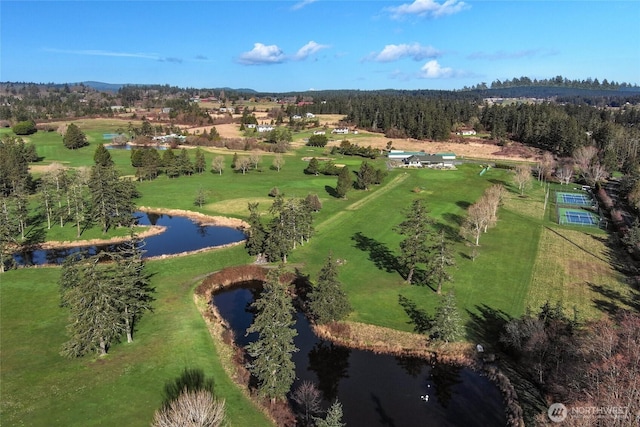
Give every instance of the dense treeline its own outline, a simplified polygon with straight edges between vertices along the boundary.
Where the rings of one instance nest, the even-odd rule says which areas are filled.
[[[493,105],[482,110],[479,123],[483,129],[488,130],[495,139],[508,138],[530,145],[546,149],[557,155],[569,156],[581,146],[594,145],[600,150],[600,155],[609,170],[614,170],[629,164],[638,164],[638,154],[640,113],[635,107],[617,110],[599,109],[585,106],[545,104]]]

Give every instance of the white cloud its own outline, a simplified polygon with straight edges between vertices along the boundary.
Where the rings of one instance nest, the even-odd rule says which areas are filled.
[[[73,50],[65,49],[45,48],[44,51],[48,52],[78,55],[89,56],[98,56],[113,57],[130,58],[147,59],[161,62],[165,62],[181,64],[184,60],[178,57],[164,57],[154,53],[136,53],[100,50]]]
[[[74,54],[79,55],[98,56],[121,57],[139,58],[143,59],[162,60],[163,58],[156,54],[144,53],[137,53],[119,52],[99,50],[75,50],[53,49],[43,49],[46,51],[56,53]]]
[[[310,41],[298,50],[293,59],[300,60],[304,60],[309,56],[314,54],[321,50],[330,47],[326,45],[319,44],[314,41]]]
[[[501,50],[493,52],[485,52],[481,51],[472,53],[467,57],[470,59],[477,59],[494,61],[499,60],[504,60],[525,58],[529,58],[537,56],[552,56],[557,54],[558,52],[554,50],[542,49],[526,49],[528,50],[512,51],[507,51]]]
[[[421,69],[420,77],[425,78],[429,78],[433,79],[453,77],[455,73],[453,69],[448,67],[441,67],[437,60],[431,60],[426,63]]]
[[[427,17],[436,18],[457,13],[469,8],[470,6],[463,2],[458,0],[447,0],[443,3],[439,3],[433,0],[414,0],[414,2],[409,4],[403,4],[399,6],[386,8],[385,10],[391,13],[391,18],[398,19],[408,15],[413,15],[421,17]]]
[[[378,53],[372,53],[367,59],[379,62],[389,62],[398,60],[407,57],[411,57],[413,60],[418,61],[430,58],[435,58],[440,56],[441,52],[431,46],[422,46],[418,43],[412,43],[414,44],[386,45],[382,51]]]
[[[265,45],[261,43],[255,43],[253,49],[240,55],[238,59],[239,62],[246,65],[274,64],[283,63],[286,59],[283,51],[276,45]]]
[[[306,6],[316,2],[318,0],[303,0],[295,4],[291,7],[291,10],[297,10],[301,9]]]

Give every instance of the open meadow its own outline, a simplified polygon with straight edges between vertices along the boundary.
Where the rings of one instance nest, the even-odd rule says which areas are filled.
[[[547,300],[562,302],[567,310],[576,307],[581,320],[599,318],[613,305],[623,305],[634,297],[615,267],[606,232],[596,229],[560,226],[552,221],[551,207],[544,205],[545,188],[537,181],[521,198],[509,170],[494,168],[480,176],[481,166],[473,163],[459,165],[456,170],[392,169],[383,183],[368,191],[350,190],[345,200],[332,197],[336,176],[304,175],[305,157],[329,157],[353,171],[358,168],[363,158],[329,155],[329,150],[299,145],[284,156],[285,164],[279,172],[272,168],[273,154],[261,153],[260,165],[244,174],[230,170],[232,151],[204,149],[209,170],[213,157],[224,154],[226,168],[221,175],[211,172],[170,179],[164,176],[137,184],[141,195],[136,204],[150,208],[180,209],[244,219],[248,217],[247,203],[257,201],[265,215],[273,199],[267,195],[275,186],[289,198],[318,194],[323,208],[313,216],[315,233],[310,242],[292,251],[288,266],[314,279],[330,250],[340,262],[339,275],[354,309],[348,320],[412,332],[413,326],[398,300],[401,295],[432,314],[440,298],[431,287],[407,285],[394,267],[401,237],[395,230],[413,200],[423,198],[432,216],[453,243],[456,265],[452,271],[453,281],[444,285],[444,291],[454,290],[466,324],[468,340],[475,343],[478,325],[473,322],[486,308],[514,318],[529,308],[536,310]],[[2,426],[31,426],[148,425],[162,401],[163,384],[176,378],[184,368],[199,368],[215,379],[216,394],[226,399],[229,421],[236,426],[259,426],[271,423],[226,374],[206,325],[194,303],[193,290],[205,275],[228,266],[248,264],[253,261],[240,246],[174,258],[148,262],[157,301],[138,325],[133,344],[116,344],[105,358],[90,357],[68,360],[58,354],[65,340],[66,310],[59,306],[59,267],[23,268],[0,274],[0,336],[1,368],[0,419]],[[77,123],[89,136],[90,146],[67,151],[57,133],[37,133],[24,139],[35,144],[44,164],[60,162],[71,167],[92,165],[94,152],[104,133],[113,132],[118,123],[85,120]],[[497,225],[481,236],[477,252],[458,234],[467,209],[492,184],[503,184],[509,191],[498,213]],[[112,150],[111,155],[122,175],[134,175],[128,150]],[[207,194],[202,208],[193,203],[201,189]],[[385,169],[385,158],[371,162]],[[352,140],[367,146],[367,140]],[[446,150],[457,152],[455,145]]]

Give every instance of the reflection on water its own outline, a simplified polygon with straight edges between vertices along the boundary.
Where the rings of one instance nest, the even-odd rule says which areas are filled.
[[[145,257],[174,254],[185,252],[242,241],[246,238],[243,232],[234,228],[218,226],[204,226],[185,217],[164,215],[165,214],[136,212],[138,225],[152,225],[165,226],[166,230],[163,233],[145,238],[144,245]],[[99,245],[82,248],[65,248],[44,250],[26,251],[15,254],[14,258],[18,264],[23,265],[60,264],[70,254],[85,250],[92,254],[108,249],[112,250],[118,245]]]
[[[317,338],[313,333],[304,315],[298,313],[296,324],[298,335],[294,340],[299,351],[292,355],[296,366],[296,381],[292,387],[293,391],[305,380],[314,382],[324,396],[323,407],[327,408],[336,397],[343,404],[344,422],[351,426],[483,426],[505,425],[506,421],[500,392],[489,380],[470,369],[435,363],[423,359],[375,354],[371,352],[345,348]],[[255,335],[246,336],[245,332],[253,320],[253,315],[249,309],[250,304],[259,293],[259,283],[252,282],[224,290],[212,298],[223,318],[227,321],[234,333],[237,345],[243,346],[255,339]]]

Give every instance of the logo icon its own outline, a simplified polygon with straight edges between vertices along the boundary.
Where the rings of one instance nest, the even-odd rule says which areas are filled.
[[[568,413],[567,409],[565,405],[561,403],[553,403],[548,409],[548,414],[550,421],[558,423],[564,421],[567,417]]]

